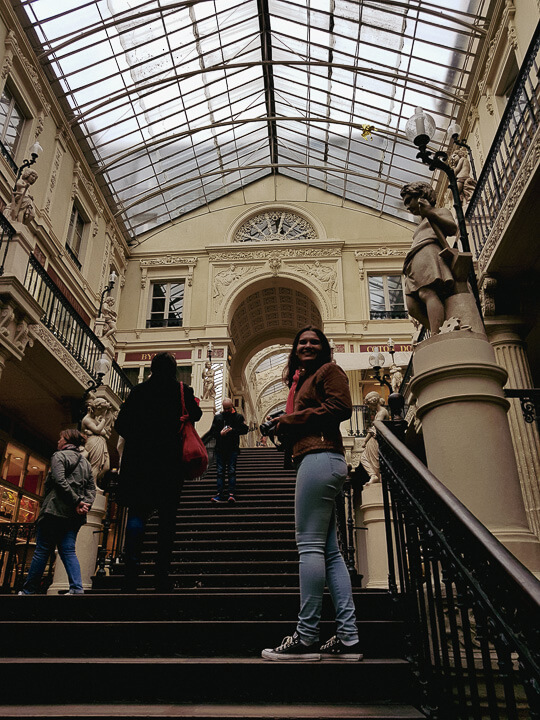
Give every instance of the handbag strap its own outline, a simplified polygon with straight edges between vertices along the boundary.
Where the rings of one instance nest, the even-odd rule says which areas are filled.
[[[184,397],[184,384],[181,380],[180,383],[181,399],[182,417],[184,419],[187,414]]]

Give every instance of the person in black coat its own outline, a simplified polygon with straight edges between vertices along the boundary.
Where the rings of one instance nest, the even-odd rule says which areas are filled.
[[[173,588],[169,576],[176,522],[176,513],[183,483],[182,448],[179,434],[182,409],[180,384],[176,379],[177,360],[169,353],[159,353],[153,359],[151,365],[151,378],[133,388],[120,410],[115,425],[120,438],[118,446],[121,457],[117,501],[129,508],[124,549],[126,568],[124,590],[136,590],[139,572],[142,546],[147,520],[154,511],[158,512],[157,556],[155,569],[157,590],[167,590]],[[184,384],[184,402],[191,421],[196,422],[202,415],[191,387]]]
[[[236,477],[236,465],[239,452],[239,442],[240,436],[248,433],[249,429],[245,423],[243,415],[235,410],[231,399],[225,398],[222,405],[223,411],[215,415],[209,434],[216,438],[216,451],[217,493],[211,500],[216,503],[235,503]],[[225,490],[225,469],[228,474],[228,494]]]

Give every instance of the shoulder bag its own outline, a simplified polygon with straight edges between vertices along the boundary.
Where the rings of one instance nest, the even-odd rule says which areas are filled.
[[[182,414],[180,419],[181,425],[179,433],[182,444],[182,452],[183,472],[185,479],[194,479],[202,476],[206,470],[208,465],[208,454],[204,444],[191,421],[185,405],[184,396],[184,384],[180,381],[181,394]]]

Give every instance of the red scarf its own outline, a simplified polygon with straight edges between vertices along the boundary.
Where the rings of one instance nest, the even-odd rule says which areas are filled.
[[[294,410],[294,397],[297,387],[299,379],[301,375],[300,369],[297,369],[293,376],[293,381],[290,387],[286,403],[286,414],[291,414]]]

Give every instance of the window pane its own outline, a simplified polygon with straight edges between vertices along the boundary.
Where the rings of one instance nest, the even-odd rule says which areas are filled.
[[[384,311],[386,309],[384,296],[383,277],[381,276],[370,276],[369,279],[370,308],[373,310],[380,310]]]
[[[388,291],[391,310],[404,310],[405,308],[403,293],[401,276],[387,276]]]
[[[0,139],[9,151],[13,154],[15,154],[21,134],[24,121],[24,117],[9,90],[5,88],[0,101]]]
[[[168,317],[169,321],[173,318],[182,321],[183,311],[184,287],[184,283],[171,283],[170,290],[170,296]]]

